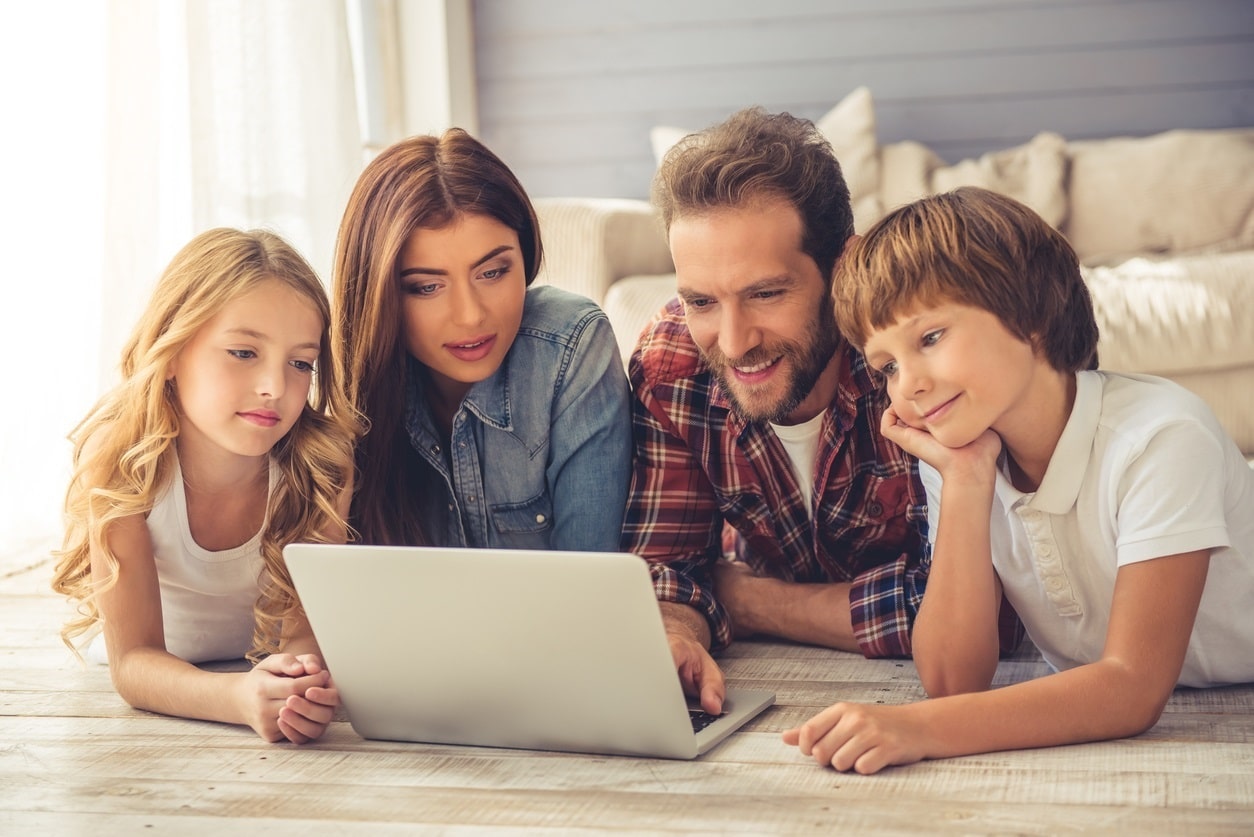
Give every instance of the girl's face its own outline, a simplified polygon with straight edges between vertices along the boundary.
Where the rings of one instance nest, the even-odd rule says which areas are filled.
[[[495,219],[481,215],[463,215],[440,229],[418,229],[406,240],[397,262],[403,309],[404,338],[409,353],[427,368],[440,397],[446,404],[458,404],[473,384],[494,375],[511,347],[521,324],[526,287],[523,259],[517,232]]]
[[[270,279],[230,302],[201,328],[177,355],[169,368],[181,413],[180,446],[246,457],[264,456],[293,426],[306,404],[319,351],[323,324],[320,313],[309,300],[282,282]]]

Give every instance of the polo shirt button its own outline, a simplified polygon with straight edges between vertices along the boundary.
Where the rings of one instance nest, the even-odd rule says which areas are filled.
[[[538,514],[534,517],[537,523],[544,523],[546,518],[544,514]]]

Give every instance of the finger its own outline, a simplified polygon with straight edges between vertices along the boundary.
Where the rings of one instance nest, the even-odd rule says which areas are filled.
[[[700,674],[699,685],[700,702],[703,709],[710,714],[721,714],[726,692],[725,681],[721,671],[711,658],[708,665],[703,666]]]
[[[299,696],[291,696],[286,701],[283,708],[294,712],[300,716],[320,725],[324,725],[330,722],[334,716],[334,708],[320,703],[313,702]]]
[[[315,654],[303,654],[296,657],[302,663],[305,674],[311,675],[316,674],[324,670],[321,659]]]
[[[793,728],[783,731],[782,736],[783,742],[789,746],[799,746],[800,740],[800,728]]]
[[[318,737],[325,728],[327,723],[321,723],[286,705],[279,712],[279,722],[288,738],[295,743],[304,743]],[[296,733],[302,740],[298,740],[290,734],[289,730]]]
[[[312,739],[280,716],[277,723],[279,730],[282,734],[282,737],[295,744],[304,744]]]
[[[333,708],[340,704],[340,700],[338,689],[333,687],[312,687],[305,692],[304,697],[309,701]]]

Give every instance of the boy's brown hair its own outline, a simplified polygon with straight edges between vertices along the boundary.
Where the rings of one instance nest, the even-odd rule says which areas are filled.
[[[1016,200],[982,188],[965,187],[947,193],[930,196],[898,208],[881,219],[861,238],[849,243],[841,257],[833,286],[837,321],[842,334],[856,346],[864,347],[870,331],[887,326],[917,306],[931,306],[947,301],[988,310],[1015,336],[1036,346],[1053,368],[1063,372],[1097,368],[1098,330],[1088,289],[1082,279],[1076,254],[1066,239],[1032,210]]]

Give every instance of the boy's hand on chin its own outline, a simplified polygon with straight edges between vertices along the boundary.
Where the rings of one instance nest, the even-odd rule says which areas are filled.
[[[993,430],[987,429],[971,443],[959,448],[947,447],[938,440],[922,425],[914,425],[904,419],[891,405],[886,410],[881,421],[881,432],[884,437],[897,444],[904,450],[936,469],[945,479],[960,478],[965,474],[982,477],[990,476],[995,472],[997,459],[1002,449],[1002,440]]]

